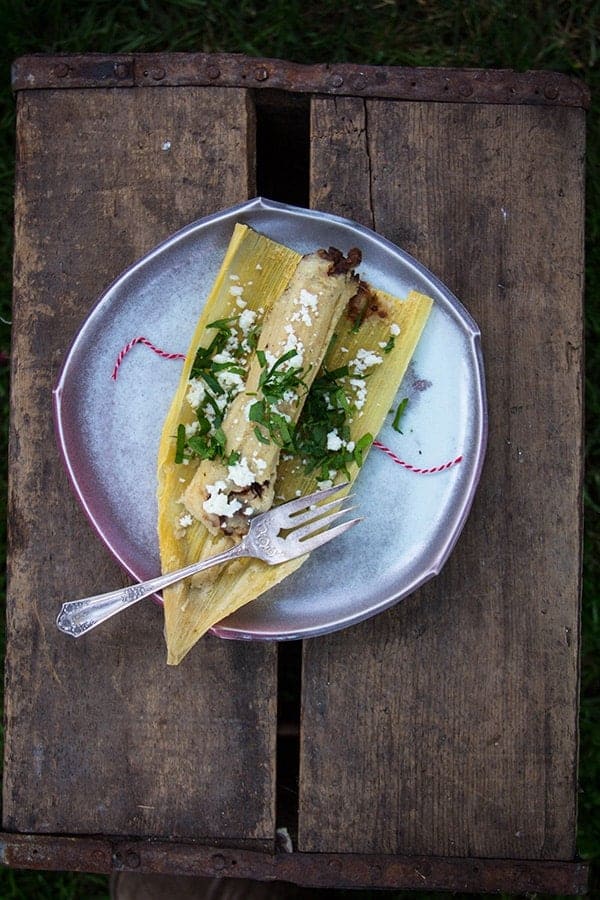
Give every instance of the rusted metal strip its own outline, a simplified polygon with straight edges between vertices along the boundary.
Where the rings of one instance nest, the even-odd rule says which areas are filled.
[[[134,58],[130,55],[85,54],[87,55],[65,55],[57,56],[35,55],[18,58],[12,65],[11,82],[14,90],[47,88],[124,87],[134,87]]]
[[[569,895],[586,894],[588,878],[588,865],[577,861],[557,861],[408,857],[381,855],[286,853],[272,855],[255,851],[226,849],[188,844],[154,841],[107,840],[95,838],[9,834],[0,834],[0,863],[15,868],[78,871],[105,873],[118,870],[145,873],[236,877],[267,881],[284,881],[315,888],[377,888],[411,890],[526,893],[533,892]]]
[[[236,54],[167,53],[114,56],[99,54],[48,56],[34,55],[18,58],[13,65],[12,84],[14,91],[41,88],[80,88],[134,86],[202,86],[243,87],[329,95],[346,95],[420,101],[571,106],[589,108],[590,92],[584,82],[561,73],[541,71],[521,72],[502,70],[435,68],[412,68],[389,66],[361,66],[347,63],[306,65],[281,60],[249,57]]]

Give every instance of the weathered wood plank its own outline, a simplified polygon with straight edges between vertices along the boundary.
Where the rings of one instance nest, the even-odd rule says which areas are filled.
[[[345,216],[370,228],[374,228],[374,213],[371,202],[369,149],[367,143],[365,102],[357,98],[340,98],[324,103],[313,100],[311,104],[311,166],[310,179],[311,205],[315,208]],[[338,164],[329,167],[324,161],[328,159]]]
[[[482,328],[490,408],[489,450],[478,497],[459,544],[441,575],[393,610],[353,629],[305,643],[299,833],[300,850],[551,859],[573,859],[575,837],[582,445],[582,222],[584,119],[580,110],[348,101],[314,99],[312,206],[357,217],[421,259],[462,299]],[[351,196],[345,169],[345,143],[352,158],[358,153]],[[345,190],[343,205],[335,192],[339,179]]]
[[[123,268],[179,226],[254,194],[253,115],[244,90],[208,90],[201,88],[157,93],[125,88],[121,90],[27,92],[18,96],[16,228],[10,499],[10,542],[4,803],[4,828],[18,831],[177,836],[272,846],[274,827],[274,752],[276,705],[276,652],[272,646],[224,642],[209,638],[178,669],[166,669],[160,610],[150,602],[107,624],[90,638],[75,642],[56,631],[53,621],[63,598],[89,595],[123,583],[124,578],[92,533],[70,491],[56,451],[51,422],[51,390],[66,349],[99,293]]]

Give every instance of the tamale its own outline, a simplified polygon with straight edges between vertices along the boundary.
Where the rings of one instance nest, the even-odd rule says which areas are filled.
[[[430,311],[432,300],[414,292],[402,301],[361,283],[355,295],[320,344],[320,370],[311,374],[309,393],[294,431],[294,447],[279,445],[270,453],[276,464],[276,477],[272,494],[275,503],[307,492],[324,483],[355,478],[366,455],[390,408]],[[189,492],[203,465],[239,465],[241,449],[228,447],[225,429],[226,410],[220,423],[221,453],[207,461],[207,428],[204,422],[199,436],[197,422],[205,415],[188,399],[197,389],[194,366],[215,342],[215,323],[223,336],[243,314],[247,322],[264,319],[292,280],[301,260],[301,255],[238,224],[190,345],[179,385],[164,426],[159,452],[158,477],[159,541],[163,571],[169,571],[220,551],[237,539],[235,528],[213,534],[197,516],[190,513]],[[305,557],[272,567],[251,558],[220,566],[164,591],[165,628],[168,664],[178,664],[199,638],[216,623],[275,585],[301,565]],[[236,360],[236,373],[245,385],[228,404],[241,403],[248,389],[257,398],[248,377],[258,346],[257,340],[245,358]],[[204,460],[188,452],[195,438]],[[262,425],[258,416],[253,426]]]
[[[334,252],[320,251],[304,256],[299,262],[287,287],[266,313],[256,348],[250,359],[244,388],[236,393],[224,413],[222,428],[227,453],[216,458],[202,459],[183,498],[184,507],[214,534],[245,534],[249,516],[269,509],[273,505],[275,482],[281,448],[299,418],[306,397],[319,370],[337,324],[349,301],[356,295],[358,278],[353,275],[352,267],[360,260],[356,251],[347,260]],[[239,363],[235,347],[214,357],[220,363]]]

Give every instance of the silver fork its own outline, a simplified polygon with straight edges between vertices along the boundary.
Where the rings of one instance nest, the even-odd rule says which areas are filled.
[[[78,637],[88,632],[117,613],[131,606],[140,600],[173,584],[213,566],[243,557],[253,557],[275,565],[309,553],[343,533],[363,519],[358,517],[329,528],[338,518],[353,509],[339,505],[349,498],[334,497],[350,484],[346,482],[290,501],[257,516],[251,520],[249,530],[240,542],[225,551],[176,571],[121,589],[83,599],[67,602],[62,605],[56,623],[60,630],[74,637]],[[282,530],[288,532],[284,537],[278,536]],[[329,498],[329,503],[320,503]]]

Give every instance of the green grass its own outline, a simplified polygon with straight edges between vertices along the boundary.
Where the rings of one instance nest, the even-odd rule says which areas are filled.
[[[600,3],[490,0],[422,0],[406,5],[389,0],[340,4],[329,0],[274,0],[267,2],[212,0],[175,0],[169,2],[101,0],[0,0],[0,23],[4,61],[0,92],[0,402],[2,408],[0,490],[4,503],[6,483],[6,444],[12,229],[13,104],[9,86],[9,64],[18,55],[31,52],[189,50],[279,57],[300,62],[348,62],[393,65],[477,67],[554,70],[582,77],[596,95],[600,86],[598,68]],[[580,812],[579,849],[583,857],[600,863],[600,471],[600,387],[597,380],[600,369],[600,119],[595,106],[588,117],[587,240],[587,419],[585,507],[586,516],[581,703]],[[47,874],[0,871],[0,895],[4,898],[93,898],[107,895],[107,879],[63,873]],[[4,514],[0,518],[0,540],[5,547]]]
[[[5,869],[0,878],[0,895],[3,900],[59,900],[105,900],[108,896],[108,878],[103,876],[65,872],[29,872]]]

